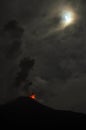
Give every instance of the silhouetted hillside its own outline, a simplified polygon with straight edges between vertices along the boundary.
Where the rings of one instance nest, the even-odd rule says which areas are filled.
[[[29,121],[33,120],[37,121],[38,119],[39,121],[42,120],[46,121],[46,120],[50,121],[50,120],[54,121],[52,120],[56,121],[54,120],[58,121],[57,120],[61,123],[65,122],[67,123],[72,121],[75,122],[84,122],[86,118],[86,116],[82,114],[79,113],[69,112],[57,110],[57,111],[47,107],[43,105],[42,105],[34,100],[24,97],[22,97],[18,99],[13,102],[10,103],[2,106],[0,108],[0,117],[2,117],[2,119],[3,119],[10,122],[11,121],[13,121],[14,123],[14,121],[18,123],[18,122],[22,123],[26,122],[25,123]]]

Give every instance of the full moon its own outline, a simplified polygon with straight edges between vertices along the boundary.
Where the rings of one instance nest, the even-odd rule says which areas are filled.
[[[77,18],[76,14],[74,10],[70,8],[66,9],[64,9],[62,10],[60,15],[61,19],[61,27],[64,28],[75,23]]]
[[[66,12],[63,17],[65,24],[70,24],[72,22],[73,18],[71,13],[70,12]]]

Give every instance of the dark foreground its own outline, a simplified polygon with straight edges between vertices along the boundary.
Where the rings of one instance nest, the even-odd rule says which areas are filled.
[[[24,97],[22,97],[8,104],[4,105],[0,107],[0,119],[1,117],[2,121],[5,121],[9,123],[21,123],[21,125],[25,123],[29,123],[30,121],[32,124],[33,120],[35,122],[46,122],[50,121],[53,122],[57,122],[57,124],[61,123],[59,124],[65,123],[67,124],[72,123],[76,123],[74,124],[78,123],[78,126],[80,122],[83,122],[81,123],[86,122],[86,115],[78,113],[63,111],[58,110],[54,110],[45,106],[44,106],[37,102],[31,99]]]

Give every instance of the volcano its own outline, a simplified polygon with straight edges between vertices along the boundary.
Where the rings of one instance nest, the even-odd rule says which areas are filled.
[[[21,97],[19,98],[14,101],[4,105],[0,106],[0,118],[1,116],[2,120],[4,120],[8,122],[12,122],[23,123],[23,124],[29,121],[29,120],[32,121],[48,121],[52,120],[57,121],[57,119],[60,123],[65,122],[67,123],[72,121],[74,122],[79,121],[77,122],[86,121],[86,115],[80,113],[70,112],[72,111],[67,111],[55,110],[41,104],[34,100],[30,98],[25,97]]]

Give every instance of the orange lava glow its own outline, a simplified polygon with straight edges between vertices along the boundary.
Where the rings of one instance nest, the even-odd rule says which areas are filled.
[[[33,94],[29,97],[34,100],[36,99],[36,95],[34,94]]]

